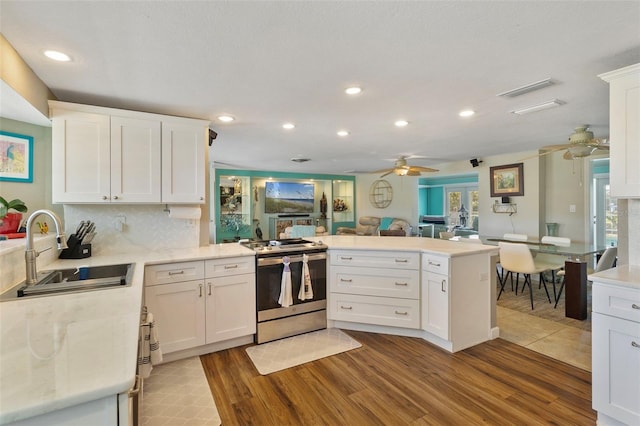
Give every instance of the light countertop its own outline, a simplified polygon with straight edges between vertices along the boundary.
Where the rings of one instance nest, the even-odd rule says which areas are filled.
[[[451,257],[468,255],[480,253],[489,253],[493,252],[498,253],[498,247],[463,241],[453,241],[429,238],[409,237],[381,236],[332,235],[331,236],[313,237],[309,240],[321,241],[328,245],[329,249],[387,250],[394,251],[416,251],[430,253],[440,254]]]
[[[109,256],[99,256],[78,260],[58,260],[42,269],[52,269],[83,266],[93,266],[132,262],[136,264],[131,286],[77,293],[38,297],[30,297],[0,303],[0,425],[124,392],[133,386],[135,378],[139,327],[143,288],[144,266],[150,264],[240,256],[255,256],[252,251],[236,244],[218,244],[192,249],[170,250]]]
[[[616,285],[633,288],[640,290],[640,265],[622,265],[617,267],[589,275],[588,279],[595,282]]]

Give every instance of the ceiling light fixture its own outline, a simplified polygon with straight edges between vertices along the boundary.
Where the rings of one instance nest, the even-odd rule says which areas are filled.
[[[337,132],[337,135],[343,137],[348,136],[349,134],[349,132],[345,130],[341,130]]]
[[[285,129],[289,130],[295,128],[295,125],[292,123],[285,123],[281,126]]]
[[[552,85],[556,83],[550,78],[542,80],[519,87],[514,89],[497,94],[496,96],[505,97],[514,97],[519,96]]]
[[[350,87],[345,90],[345,93],[350,95],[354,95],[358,94],[362,92],[362,88],[355,86],[351,87]]]
[[[44,55],[49,58],[56,61],[65,62],[71,61],[71,58],[66,54],[58,51],[48,50],[44,52]]]
[[[409,124],[408,121],[404,120],[398,120],[393,124],[398,127],[404,127],[408,125]]]
[[[475,113],[475,111],[469,109],[467,110],[463,110],[459,112],[459,116],[465,118],[473,116]]]
[[[557,107],[565,104],[565,102],[558,99],[555,99],[539,104],[519,109],[511,111],[512,114],[522,115]]]
[[[235,118],[229,115],[221,115],[217,117],[218,119],[219,120],[223,122],[231,122],[235,120]]]

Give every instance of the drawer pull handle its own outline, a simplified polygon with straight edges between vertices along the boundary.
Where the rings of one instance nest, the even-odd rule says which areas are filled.
[[[341,305],[341,309],[348,310],[352,310],[352,306],[347,306]]]
[[[208,283],[208,295],[211,296],[212,294],[212,287],[211,283]]]
[[[340,259],[343,260],[352,260],[352,257],[347,257],[341,256]]]
[[[226,265],[225,264],[224,269],[234,269],[238,268],[238,265],[236,264],[232,265]]]
[[[632,304],[632,308],[635,309],[636,309],[640,310],[640,306],[636,304]]]
[[[632,341],[631,345],[633,346],[631,347],[640,348],[640,344],[636,343],[638,342]]]
[[[442,265],[439,263],[437,263],[430,261],[427,263],[432,266],[440,267]]]
[[[398,286],[408,286],[408,283],[406,282],[395,282],[395,285]]]
[[[442,280],[441,285],[441,290],[442,292],[446,292],[446,280]]]
[[[203,285],[201,284],[199,284],[199,297],[203,297],[202,296]]]
[[[168,272],[168,275],[171,276],[176,275],[180,275],[184,274],[184,270],[182,270],[178,272]]]
[[[343,282],[351,283],[353,281],[352,279],[348,279],[340,278],[340,281]]]
[[[398,263],[408,263],[408,260],[406,259],[395,259],[395,262]]]
[[[399,315],[403,315],[404,316],[408,315],[408,312],[407,311],[401,312],[396,310],[395,313],[395,314]]]

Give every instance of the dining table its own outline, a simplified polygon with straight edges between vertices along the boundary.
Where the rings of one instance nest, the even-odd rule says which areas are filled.
[[[517,241],[505,239],[503,237],[485,236],[480,235],[479,238],[483,244],[492,245],[497,245],[501,242],[523,243],[527,245],[533,253],[543,253],[565,257],[565,288],[564,292],[565,300],[565,316],[573,319],[584,320],[588,318],[587,303],[587,265],[593,261],[593,257],[604,252],[607,247],[603,244],[596,244],[580,242],[572,242],[567,246],[558,246],[531,239],[524,241]]]

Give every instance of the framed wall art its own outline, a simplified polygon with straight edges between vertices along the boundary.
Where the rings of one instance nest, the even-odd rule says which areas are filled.
[[[490,197],[515,196],[524,196],[524,190],[523,163],[513,164],[490,167]]]
[[[0,131],[0,181],[8,181],[29,183],[33,181],[33,137],[4,131]]]

